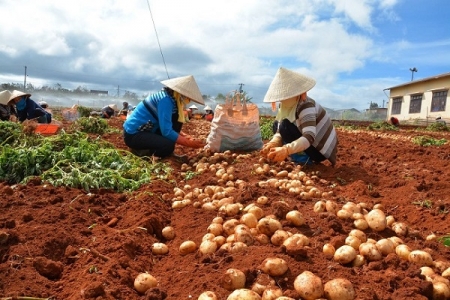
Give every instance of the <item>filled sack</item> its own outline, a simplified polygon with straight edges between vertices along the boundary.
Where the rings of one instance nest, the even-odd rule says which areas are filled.
[[[223,152],[229,150],[248,152],[261,149],[263,146],[259,123],[259,111],[257,105],[252,103],[247,103],[244,96],[241,93],[235,92],[236,93],[227,95],[225,103],[217,105],[214,112],[214,117],[211,122],[211,130],[206,141],[206,148],[213,152]]]

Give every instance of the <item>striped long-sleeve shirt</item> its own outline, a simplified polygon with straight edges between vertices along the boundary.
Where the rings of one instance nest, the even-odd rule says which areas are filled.
[[[308,97],[306,101],[301,101],[297,104],[296,113],[296,118],[295,123],[302,134],[314,148],[315,148],[335,166],[336,160],[338,140],[336,132],[329,116],[323,107],[314,100]]]

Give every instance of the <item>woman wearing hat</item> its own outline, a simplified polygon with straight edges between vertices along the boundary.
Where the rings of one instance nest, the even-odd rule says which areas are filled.
[[[115,104],[109,104],[101,109],[101,117],[104,118],[108,118],[108,119],[115,115],[118,110],[117,105]]]
[[[15,105],[17,112],[18,119],[21,123],[27,119],[29,120],[34,119],[39,123],[51,123],[52,115],[43,109],[40,105],[30,98],[31,94],[26,93],[16,90],[11,93],[10,99],[7,105]]]
[[[201,148],[205,146],[204,142],[193,139],[181,132],[182,126],[185,121],[184,110],[184,106],[191,101],[204,105],[203,99],[194,77],[190,76],[180,77],[167,80],[160,82],[165,86],[162,90],[154,94],[150,95],[136,106],[133,112],[126,120],[123,125],[124,131],[124,140],[126,145],[131,148],[133,153],[139,156],[149,156],[154,155],[158,157],[166,157],[173,154],[176,143],[191,148]]]
[[[0,92],[0,120],[3,121],[15,121],[16,117],[16,113],[13,106],[8,104],[11,94],[11,92],[7,90],[3,90],[5,91]]]
[[[262,148],[261,153],[273,161],[278,162],[285,160],[288,156],[303,152],[307,154],[312,161],[318,163],[327,160],[334,166],[336,162],[337,146],[338,142],[336,132],[330,119],[323,107],[315,101],[307,96],[307,92],[315,86],[315,80],[308,77],[281,67],[275,76],[265,96],[264,101],[273,103],[280,102],[280,106],[274,124],[274,137]]]
[[[204,111],[205,109],[205,114],[204,116],[205,120],[210,121],[212,121],[214,116],[214,115],[213,111],[211,107],[207,105],[206,107],[205,105]]]

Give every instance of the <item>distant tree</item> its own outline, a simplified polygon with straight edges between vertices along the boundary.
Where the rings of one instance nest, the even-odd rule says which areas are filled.
[[[379,107],[378,103],[372,102],[370,102],[370,107],[369,108],[371,109],[375,109],[379,108]]]
[[[137,99],[138,97],[136,93],[128,91],[124,91],[126,92],[124,93],[123,98],[130,99]]]
[[[77,88],[73,90],[73,93],[78,94],[87,94],[89,93],[89,89],[86,88],[88,87],[82,86],[78,86]]]

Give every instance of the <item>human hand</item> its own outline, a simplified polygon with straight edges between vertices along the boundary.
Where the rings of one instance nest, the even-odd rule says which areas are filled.
[[[269,153],[267,155],[268,159],[269,159],[275,162],[279,162],[283,161],[288,157],[289,153],[287,148],[285,147],[273,147],[275,148],[271,148]]]
[[[186,140],[188,141],[188,145],[186,146],[193,148],[202,148],[206,145],[205,144],[203,141],[195,139],[189,138]]]
[[[265,144],[260,152],[263,155],[267,155],[271,149],[277,146],[276,143],[272,142],[269,142]]]

